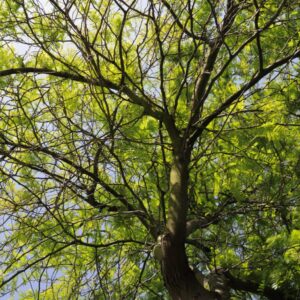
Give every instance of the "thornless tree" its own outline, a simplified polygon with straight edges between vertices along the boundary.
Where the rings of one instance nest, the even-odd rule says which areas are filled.
[[[300,159],[300,102],[299,57],[300,8],[298,0],[11,0],[1,0],[0,27],[0,192],[1,223],[0,295],[29,299],[250,299],[256,293],[256,299],[300,299],[300,294],[300,213],[299,209]]]

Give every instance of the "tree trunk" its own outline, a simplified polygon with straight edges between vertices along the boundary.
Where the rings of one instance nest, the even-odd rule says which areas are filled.
[[[170,295],[173,300],[211,300],[220,299],[220,296],[216,293],[207,291],[200,283],[196,278],[194,273],[189,266],[185,251],[184,243],[177,243],[173,239],[172,234],[166,233],[162,238],[161,242],[163,257],[161,262],[162,272],[165,284],[168,291]]]
[[[162,254],[161,266],[162,268],[162,273],[166,287],[170,295],[173,300],[208,300],[219,299],[218,294],[207,291],[197,280],[194,273],[189,266],[185,250],[186,227],[188,204],[188,173],[189,155],[181,155],[175,152],[170,175],[170,196],[168,214],[167,233],[163,235],[161,240]]]

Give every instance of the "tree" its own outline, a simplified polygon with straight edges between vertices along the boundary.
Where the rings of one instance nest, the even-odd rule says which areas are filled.
[[[20,299],[192,299],[251,299],[253,293],[262,299],[298,299],[300,295],[300,277],[299,254],[300,247],[299,208],[300,161],[299,112],[299,56],[300,9],[297,0],[186,0],[182,1],[168,0],[2,0],[0,19],[0,130],[1,281],[1,296],[12,295],[17,290]]]

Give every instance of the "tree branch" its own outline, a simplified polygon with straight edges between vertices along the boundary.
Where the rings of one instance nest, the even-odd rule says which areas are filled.
[[[276,289],[276,290],[268,286],[264,286],[262,287],[260,283],[252,281],[253,280],[244,280],[234,277],[230,272],[226,271],[223,273],[229,281],[229,284],[232,289],[250,292],[250,293],[259,294],[264,296],[271,300],[292,300],[297,298],[297,291],[296,293],[289,291],[287,291],[286,292],[282,289]],[[285,295],[289,292],[289,295]]]
[[[155,104],[151,103],[143,98],[134,93],[128,86],[124,85],[118,85],[107,79],[99,75],[97,79],[87,78],[79,74],[74,74],[64,71],[57,71],[46,68],[24,67],[22,68],[13,68],[5,70],[0,71],[0,77],[18,74],[25,74],[32,73],[48,75],[79,82],[110,89],[116,92],[123,93],[128,96],[131,102],[144,108],[144,114],[151,116],[159,120],[163,120],[164,115],[162,111],[154,109]],[[159,106],[156,107],[159,108]]]
[[[188,36],[196,40],[204,41],[205,42],[209,43],[209,39],[205,36],[205,31],[203,31],[201,35],[197,35],[187,29],[185,25],[182,24],[179,17],[168,2],[166,0],[162,0],[162,2],[164,5],[168,10],[172,16],[175,22],[182,31]]]
[[[300,49],[294,53],[279,60],[258,72],[256,75],[254,75],[250,81],[242,86],[239,91],[238,91],[225,100],[217,109],[203,120],[198,127],[194,132],[189,141],[192,146],[197,138],[201,135],[203,131],[218,115],[229,107],[247,91],[251,88],[267,75],[269,74],[277,68],[287,63],[291,60],[300,57]]]

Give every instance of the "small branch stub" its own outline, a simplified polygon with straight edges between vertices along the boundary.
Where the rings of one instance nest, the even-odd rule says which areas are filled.
[[[159,261],[162,261],[163,257],[163,253],[161,244],[162,238],[161,234],[159,237],[158,235],[157,241],[157,245],[156,243],[154,247],[153,248],[152,253],[155,259]]]

